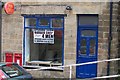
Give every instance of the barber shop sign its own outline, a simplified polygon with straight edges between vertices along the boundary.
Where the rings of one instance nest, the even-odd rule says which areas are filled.
[[[47,43],[54,44],[54,30],[34,30],[34,43]]]

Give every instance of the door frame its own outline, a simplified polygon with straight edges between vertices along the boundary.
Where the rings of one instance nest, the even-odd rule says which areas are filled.
[[[76,65],[78,63],[78,59],[79,53],[78,52],[79,48],[80,44],[79,46],[80,41],[78,40],[80,40],[80,36],[78,34],[80,33],[81,36],[81,30],[95,30],[96,32],[96,53],[94,57],[97,58],[96,60],[98,60],[98,23],[97,25],[80,25],[79,22],[79,16],[83,16],[81,15],[88,16],[97,16],[98,18],[98,14],[78,14],[77,17],[77,43],[76,48],[77,46],[76,51]],[[77,66],[76,68],[76,79],[77,77]],[[96,76],[97,74],[97,67],[96,69]],[[99,21],[99,18],[98,19]],[[98,21],[97,20],[97,22],[98,22]],[[89,27],[88,28],[88,26],[89,26]],[[93,57],[93,56],[92,55],[92,57]]]

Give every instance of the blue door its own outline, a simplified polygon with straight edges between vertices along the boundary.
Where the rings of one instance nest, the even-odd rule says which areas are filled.
[[[76,59],[77,64],[84,63],[88,62],[97,61],[97,57],[98,43],[98,16],[96,15],[78,15],[78,21],[77,36],[77,61]],[[97,64],[88,64],[90,65],[77,66],[76,69],[76,77],[79,78],[89,78],[96,77],[97,75]]]

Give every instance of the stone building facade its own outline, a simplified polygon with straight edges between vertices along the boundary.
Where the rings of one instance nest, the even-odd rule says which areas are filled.
[[[120,53],[120,26],[118,28],[118,40],[119,44],[118,42],[118,46],[119,50],[118,48],[118,53]],[[120,25],[120,19],[118,16],[118,21],[119,25]],[[119,4],[118,10],[119,10],[120,10],[120,1]],[[120,16],[120,12],[118,11],[118,15],[119,17]],[[120,64],[120,60],[118,63],[118,67]],[[117,55],[120,57],[120,54]],[[120,74],[120,70],[119,68],[119,72]]]
[[[22,60],[23,60],[23,64],[26,65],[25,59],[23,58],[25,58],[23,54],[25,49],[24,44],[25,46],[24,39],[25,35],[24,34],[24,20],[24,14],[25,16],[38,15],[64,15],[64,31],[63,29],[64,35],[63,33],[64,37],[63,57],[63,61],[64,65],[76,64],[77,60],[77,40],[78,32],[77,34],[78,28],[78,16],[76,16],[80,14],[85,15],[83,14],[90,15],[98,14],[98,36],[97,59],[98,61],[108,59],[109,36],[110,16],[110,2],[43,2],[45,3],[39,2],[14,2],[15,6],[15,10],[14,14],[10,15],[6,14],[3,8],[2,11],[2,19],[1,38],[1,61],[5,62],[5,53],[9,53],[8,52],[15,54],[13,53],[20,53],[23,55]],[[112,24],[112,35],[110,54],[110,58],[117,58],[118,56],[118,50],[119,52],[117,45],[118,47],[118,33],[117,31],[119,26],[118,25],[118,3],[116,2],[113,3]],[[65,68],[61,71],[55,71],[43,70],[35,71],[31,69],[32,70],[28,70],[34,77],[39,78],[69,78],[69,68]],[[108,64],[105,62],[103,63],[98,63],[97,66],[97,76],[102,76],[107,75]],[[117,74],[118,72],[117,66],[117,62],[110,62],[110,70],[109,74]],[[76,67],[72,67],[72,78],[76,78]],[[66,10],[66,7],[69,6],[73,9],[71,10]]]

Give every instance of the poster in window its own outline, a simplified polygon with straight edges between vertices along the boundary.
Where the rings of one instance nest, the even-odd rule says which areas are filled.
[[[34,30],[34,43],[47,43],[54,44],[54,30]]]

